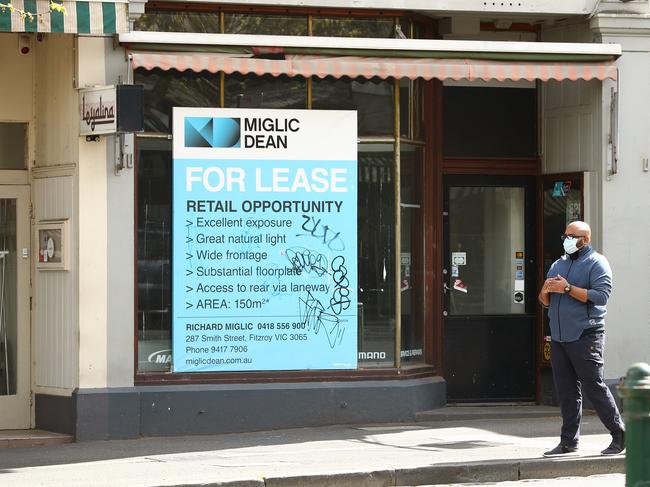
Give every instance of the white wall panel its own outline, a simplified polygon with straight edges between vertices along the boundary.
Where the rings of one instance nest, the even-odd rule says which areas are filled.
[[[79,388],[98,388],[107,386],[107,266],[108,232],[107,224],[108,198],[107,192],[106,147],[108,136],[97,142],[89,142],[80,138],[79,183],[79,265],[81,270],[79,280]]]
[[[560,119],[563,120],[562,142],[565,166],[569,166],[581,171],[580,162],[580,155],[583,142],[580,138],[580,121],[579,112],[577,110],[564,114],[566,115]]]
[[[543,86],[544,99],[545,103],[545,108],[548,110],[559,108],[562,106],[562,91],[561,82],[555,81],[547,81]]]
[[[114,158],[114,146],[108,143],[107,166],[107,221],[109,240],[107,255],[108,266],[107,271],[108,302],[107,307],[107,387],[128,387],[133,385],[134,369],[134,287],[135,272],[134,259],[135,248],[134,219],[135,169],[123,169],[119,175],[114,174],[113,164]],[[113,50],[111,39],[106,39],[105,47],[107,83],[116,83],[118,78],[126,79],[128,64],[122,52]]]
[[[76,386],[77,378],[77,359],[78,355],[76,282],[77,276],[75,237],[76,232],[74,216],[75,212],[74,185],[72,176],[35,179],[33,185],[34,218],[36,223],[42,220],[69,219],[70,266],[68,271],[43,271],[35,270],[34,295],[33,299],[35,382],[36,387],[46,387],[70,390]],[[32,255],[36,255],[37,249],[32,249]]]
[[[594,126],[592,114],[587,111],[580,114],[579,129],[580,133],[577,135],[582,142],[580,149],[579,162],[581,170],[586,171],[593,170],[594,154],[595,154],[594,147],[594,130],[597,130]]]
[[[600,90],[597,81],[581,81],[549,82],[544,84],[542,89],[543,97],[543,144],[542,171],[546,174],[564,172],[593,171],[602,174],[600,153]]]
[[[544,132],[546,136],[544,143],[545,148],[543,157],[545,173],[555,173],[559,172],[562,165],[562,158],[561,143],[562,137],[560,119],[561,118],[549,115],[544,122],[545,129]],[[551,140],[555,143],[547,143],[547,140]]]
[[[107,169],[107,147],[114,143],[114,137],[107,136],[94,143],[79,137],[79,167],[78,171],[79,197],[79,264],[81,272],[79,278],[79,388],[102,388],[107,386],[108,366],[107,356],[108,352],[108,266],[107,257],[109,238],[107,219],[108,207],[108,180],[110,173]],[[78,39],[78,72],[80,86],[107,85],[105,69],[105,48],[111,39],[84,37]]]

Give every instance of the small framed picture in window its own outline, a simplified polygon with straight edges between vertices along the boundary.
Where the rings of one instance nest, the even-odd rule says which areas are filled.
[[[37,244],[36,263],[36,267],[40,270],[69,270],[69,264],[68,220],[58,220],[56,221],[41,221],[35,225],[35,240]]]

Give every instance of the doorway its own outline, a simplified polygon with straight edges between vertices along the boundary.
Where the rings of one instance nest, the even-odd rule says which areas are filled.
[[[531,401],[535,400],[536,282],[534,257],[536,244],[535,223],[535,177],[526,176],[447,175],[444,179],[443,217],[444,223],[443,246],[443,337],[444,370],[449,402],[512,402]]]
[[[0,185],[0,412],[0,429],[27,429],[31,427],[30,395],[30,313],[29,304],[30,269],[29,192],[29,186],[8,186]]]

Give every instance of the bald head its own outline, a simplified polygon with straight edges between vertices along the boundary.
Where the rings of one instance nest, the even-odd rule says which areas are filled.
[[[586,222],[580,221],[573,221],[566,227],[565,234],[568,235],[582,236],[583,238],[582,242],[586,245],[586,244],[590,243],[591,237],[591,231],[590,227]]]

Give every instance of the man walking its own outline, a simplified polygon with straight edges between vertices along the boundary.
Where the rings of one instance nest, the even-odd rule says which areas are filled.
[[[625,450],[624,425],[613,397],[603,378],[604,331],[606,306],[612,287],[612,273],[607,259],[593,250],[590,244],[591,232],[589,225],[580,221],[574,221],[568,225],[562,238],[566,254],[552,264],[538,298],[542,305],[549,308],[551,335],[551,363],[555,385],[560,403],[563,424],[559,444],[550,451],[545,452],[543,456],[559,456],[577,452],[582,411],[582,391],[590,399],[600,419],[612,435],[612,443],[601,453],[605,455],[616,455]]]

